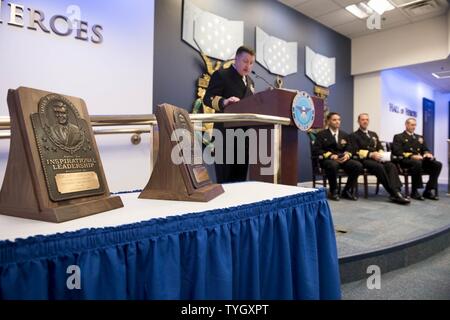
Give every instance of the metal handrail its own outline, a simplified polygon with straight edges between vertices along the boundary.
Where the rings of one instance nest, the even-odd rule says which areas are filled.
[[[243,113],[238,114],[230,113],[222,114],[191,114],[189,115],[192,122],[255,122],[273,124],[289,125],[291,121],[289,118],[266,115]],[[112,115],[96,115],[90,117],[92,126],[104,126],[127,125],[141,125],[145,124],[149,125],[153,125],[157,124],[155,115],[151,114],[145,115],[120,115],[116,116]]]
[[[289,118],[266,115],[254,114],[234,114],[190,114],[190,118],[193,123],[229,122],[237,122],[273,124],[275,129],[274,146],[274,183],[278,183],[281,175],[281,129],[282,125],[290,125],[291,121]],[[152,129],[157,123],[155,115],[151,114],[146,115],[96,115],[90,116],[91,126],[96,127],[129,126],[140,126],[145,125],[148,127],[132,128],[119,128],[93,129],[95,135],[116,134],[133,134],[131,141],[134,145],[140,143],[140,134],[145,133],[152,133]],[[6,139],[10,138],[10,117],[0,117],[0,139]]]
[[[271,124],[278,125],[290,125],[291,121],[289,118],[275,116],[255,114],[238,114],[229,113],[225,114],[190,114],[191,121],[195,123],[204,122],[250,122]],[[91,125],[94,127],[117,126],[156,125],[157,123],[155,115],[151,114],[145,115],[94,115],[90,116]],[[151,132],[149,129],[130,129],[93,130],[95,134],[115,134],[134,133],[138,134]],[[10,117],[4,116],[0,118],[0,139],[6,139],[10,137],[10,132],[1,132],[2,131],[10,131]]]

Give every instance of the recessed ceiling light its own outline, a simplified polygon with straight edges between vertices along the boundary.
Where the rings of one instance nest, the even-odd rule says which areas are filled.
[[[373,14],[374,10],[370,7],[364,2],[360,2],[358,5],[359,7],[369,15]]]
[[[368,17],[370,13],[371,12],[367,12],[366,8],[363,6],[361,6],[362,3],[358,4],[355,4],[347,6],[345,9],[360,19],[364,19]]]
[[[440,79],[446,79],[450,78],[450,70],[446,71],[444,71],[433,73],[432,74],[435,78]]]
[[[395,9],[395,7],[387,0],[371,0],[366,4],[381,16],[384,12],[389,11]]]

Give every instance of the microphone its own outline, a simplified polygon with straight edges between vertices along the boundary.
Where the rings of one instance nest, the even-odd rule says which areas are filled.
[[[251,72],[254,76],[255,74],[255,77],[262,80],[268,85],[269,85],[270,89],[275,89],[275,87],[271,84],[263,77],[259,75],[254,71],[252,70]]]

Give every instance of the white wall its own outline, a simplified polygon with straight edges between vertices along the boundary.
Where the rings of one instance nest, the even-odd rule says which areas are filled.
[[[450,93],[446,93],[446,94],[435,92],[435,111],[436,115],[435,124],[436,129],[435,136],[435,141],[437,142],[435,148],[435,155],[437,159],[443,163],[443,168],[440,177],[439,181],[442,183],[448,183],[448,146],[447,142],[449,129],[449,111]]]
[[[45,11],[47,27],[49,18],[57,14],[69,16],[68,7],[75,4],[81,9],[81,20],[87,21],[90,26],[97,24],[102,26],[103,43],[99,44],[77,40],[74,35],[65,37],[45,33],[41,30],[35,31],[8,25],[9,9],[6,0],[3,4],[2,21],[0,25],[0,116],[8,115],[6,96],[8,89],[26,86],[83,98],[86,102],[90,114],[152,114],[154,0],[119,0],[99,1],[77,0],[14,0],[15,3]],[[149,145],[145,140],[150,140],[147,133],[138,147],[131,145],[129,135],[106,136],[96,137],[109,186],[112,191],[129,190],[143,187],[149,177],[150,154]],[[8,151],[8,142],[3,141],[0,145],[0,180],[3,180],[4,168]],[[28,21],[28,12],[25,8],[25,22]]]
[[[436,158],[443,163],[443,169],[439,179],[440,183],[448,183],[448,146],[447,148],[449,109],[450,93],[443,94],[436,91],[405,70],[388,70],[381,72],[382,93],[381,106],[381,122],[380,139],[385,140],[392,141],[393,135],[404,131],[404,122],[410,116],[389,111],[389,103],[393,103],[402,109],[407,108],[417,112],[417,127],[416,132],[422,135],[423,125],[423,97],[435,101],[435,126],[434,141],[435,139],[434,151]]]
[[[439,93],[409,72],[395,69],[400,67],[445,59],[450,55],[450,10],[446,15],[391,29],[352,39],[352,73],[354,77],[354,128],[357,127],[356,120],[358,113],[367,112],[371,117],[371,129],[378,132],[382,140],[392,141],[393,135],[404,130],[404,122],[408,115],[390,112],[388,103],[392,103],[402,109],[408,108],[417,112],[417,132],[422,134],[422,105],[424,97],[436,102],[435,137],[435,149],[436,157],[441,160],[444,166],[440,179],[441,184],[447,182],[448,172],[447,152],[448,108],[449,95]]]
[[[354,108],[353,127],[355,131],[358,127],[357,120],[358,115],[362,113],[368,113],[370,118],[370,130],[380,133],[381,125],[381,75],[379,71],[374,73],[359,75],[354,77]]]
[[[406,71],[392,70],[377,72],[355,76],[354,79],[354,129],[358,129],[357,116],[361,113],[368,113],[370,117],[370,130],[377,132],[382,140],[392,141],[394,135],[404,130],[404,122],[409,116],[404,113],[395,113],[390,111],[390,103],[404,110],[407,109],[417,112],[417,132],[422,134],[422,99],[425,97],[432,100],[434,99],[434,93],[433,88],[423,83],[413,75]]]
[[[378,32],[357,38],[352,39],[352,74],[355,75],[378,71],[421,63],[446,59],[450,52],[450,35],[447,14],[436,18],[428,19],[420,22]]]
[[[440,183],[448,183],[448,148],[447,144],[448,134],[449,109],[450,93],[443,94],[438,92],[415,76],[408,71],[395,69],[355,76],[354,81],[354,130],[358,127],[356,121],[358,114],[365,112],[370,114],[370,129],[378,133],[381,140],[392,141],[394,135],[404,130],[404,122],[409,116],[404,113],[399,113],[391,112],[389,106],[390,103],[404,110],[407,108],[417,112],[417,133],[422,134],[423,126],[423,97],[435,101],[435,144],[434,148],[436,158],[443,163],[443,169],[439,179]]]
[[[417,122],[416,133],[422,134],[423,113],[422,112],[423,98],[434,100],[434,89],[422,82],[409,72],[404,70],[388,70],[381,72],[382,87],[381,110],[381,121],[380,139],[392,141],[394,135],[404,131],[404,121],[411,116],[405,113],[407,109],[417,112]],[[400,113],[390,112],[390,103],[400,108]]]
[[[448,55],[450,55],[450,9],[447,14],[448,31]]]

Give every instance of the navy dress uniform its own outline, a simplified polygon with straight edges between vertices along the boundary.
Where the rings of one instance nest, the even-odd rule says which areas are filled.
[[[400,162],[401,166],[408,169],[412,177],[412,190],[411,197],[422,201],[424,197],[437,200],[438,178],[442,168],[442,163],[434,159],[425,158],[422,160],[415,160],[411,158],[414,155],[420,155],[422,156],[430,152],[422,135],[415,134],[411,134],[405,131],[394,136],[393,147],[393,153],[398,156],[403,158]],[[418,193],[418,189],[423,188],[422,173],[423,172],[430,175],[424,192],[423,197]]]
[[[357,197],[354,193],[358,177],[363,171],[363,167],[360,162],[350,159],[343,163],[339,163],[336,161],[329,158],[333,155],[342,156],[346,153],[351,157],[352,157],[354,150],[349,135],[340,129],[338,132],[338,137],[335,136],[330,129],[326,129],[319,132],[313,146],[313,155],[317,157],[322,157],[320,164],[324,170],[330,186],[330,197],[333,199],[338,200],[337,193],[337,174],[339,169],[342,168],[348,176],[347,182],[341,196],[348,199],[356,200]]]
[[[352,142],[354,146],[356,153],[364,167],[370,172],[368,173],[375,175],[379,181],[390,195],[392,201],[404,204],[409,203],[409,200],[405,199],[401,193],[400,193],[402,185],[399,177],[397,168],[395,164],[389,161],[384,162],[380,162],[370,158],[371,152],[385,152],[377,134],[371,130],[364,131],[360,128],[351,135]]]
[[[233,66],[226,69],[222,69],[218,70],[213,73],[203,99],[204,104],[215,109],[216,113],[224,113],[224,100],[233,96],[242,99],[254,94],[254,83],[250,76],[241,76]],[[233,164],[226,164],[227,145],[231,145],[232,141],[227,141],[225,131],[224,123],[216,123],[215,128],[219,130],[222,134],[224,144],[223,153],[223,164],[215,162],[216,178],[218,183],[245,181],[247,176],[249,154],[248,156],[248,141],[245,142],[245,164],[238,164],[237,145],[237,141],[235,137],[234,142],[234,160]]]

